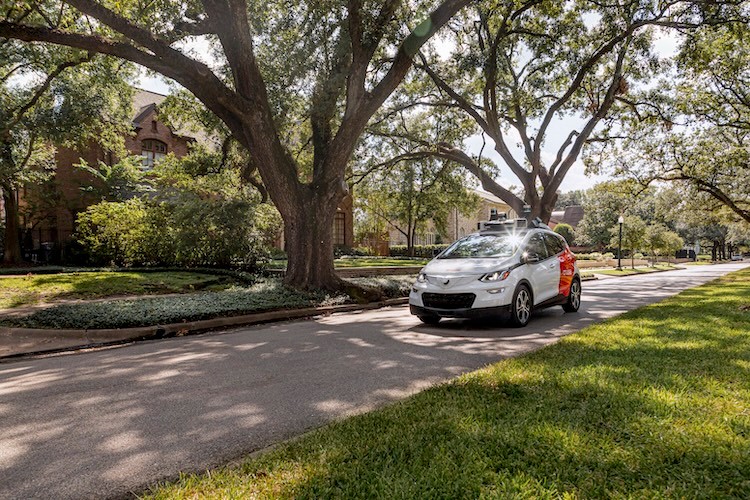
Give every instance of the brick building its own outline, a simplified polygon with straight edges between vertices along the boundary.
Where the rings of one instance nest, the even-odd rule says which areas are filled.
[[[81,188],[97,183],[91,175],[75,166],[83,160],[89,165],[95,165],[101,161],[111,166],[118,160],[110,153],[94,142],[88,147],[82,150],[75,150],[65,147],[58,147],[55,155],[56,169],[52,185],[45,187],[34,186],[23,188],[19,194],[19,204],[22,220],[23,236],[21,242],[25,256],[32,261],[56,260],[65,256],[61,253],[74,232],[76,215],[100,199],[86,192]],[[158,119],[157,107],[167,96],[136,89],[133,104],[133,133],[125,137],[125,147],[131,154],[143,156],[144,169],[151,168],[156,160],[171,152],[179,157],[187,154],[190,143],[196,140],[195,134],[190,135],[173,131]]]
[[[74,232],[76,215],[101,200],[81,189],[96,182],[91,175],[75,166],[83,161],[92,166],[101,161],[112,166],[117,160],[110,152],[105,151],[98,144],[92,144],[82,152],[59,146],[56,153],[56,171],[52,188],[31,187],[23,188],[19,194],[19,205],[22,216],[21,225],[23,232],[21,241],[25,257],[31,261],[46,261],[64,258],[65,243],[69,242]],[[143,169],[150,169],[156,161],[171,152],[178,157],[186,155],[192,142],[209,140],[194,133],[173,130],[160,121],[158,115],[158,106],[167,96],[136,88],[133,105],[133,132],[125,138],[125,147],[131,154],[143,157]],[[353,246],[353,223],[352,202],[350,198],[345,200],[337,211],[334,228],[334,238],[337,245]]]

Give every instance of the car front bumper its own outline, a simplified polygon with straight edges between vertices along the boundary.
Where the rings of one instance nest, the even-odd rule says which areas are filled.
[[[479,284],[474,281],[460,286],[444,288],[430,283],[415,283],[409,296],[410,312],[415,315],[437,315],[441,317],[468,318],[475,318],[493,316],[505,316],[510,312],[512,298],[516,283],[513,278],[496,283],[483,283]],[[455,296],[469,294],[476,296],[470,306],[458,303],[454,306],[434,301],[424,301],[424,294]]]
[[[427,308],[410,304],[410,314],[418,316],[433,316],[435,315],[446,318],[461,318],[472,319],[492,317],[507,317],[510,315],[511,305],[491,307],[455,309],[449,309]]]

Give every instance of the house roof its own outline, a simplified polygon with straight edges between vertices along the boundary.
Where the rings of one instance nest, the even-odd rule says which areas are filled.
[[[470,191],[477,195],[484,200],[493,203],[507,205],[505,206],[509,205],[498,197],[488,192],[477,189],[470,189]]]
[[[563,223],[568,224],[574,228],[576,228],[579,223],[582,219],[584,215],[584,208],[580,205],[567,206],[564,211],[553,211],[550,218],[550,222],[557,224]]]
[[[132,120],[134,127],[143,128],[143,122],[168,96],[138,88],[134,88],[133,104],[134,116]],[[172,129],[173,134],[183,137],[193,139],[202,144],[208,145],[216,142],[200,130],[193,130],[184,126],[177,129]]]

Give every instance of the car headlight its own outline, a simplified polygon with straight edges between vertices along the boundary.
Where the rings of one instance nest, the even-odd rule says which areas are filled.
[[[419,274],[417,278],[417,282],[422,283],[428,282],[427,281],[427,275],[424,273],[419,273]]]
[[[510,271],[506,270],[502,270],[489,273],[486,274],[480,278],[480,281],[485,282],[496,282],[504,280],[510,275]]]

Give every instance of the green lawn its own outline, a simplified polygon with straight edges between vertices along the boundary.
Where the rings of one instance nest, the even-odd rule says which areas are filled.
[[[629,267],[623,266],[622,270],[612,269],[600,270],[594,271],[598,274],[602,274],[614,276],[627,276],[639,274],[645,274],[659,271],[672,270],[676,269],[675,266],[661,264],[654,267],[637,267],[633,269]]]
[[[372,258],[362,257],[360,258],[342,258],[334,260],[334,268],[341,268],[364,267],[397,267],[424,266],[430,259],[407,259],[385,258]],[[272,269],[285,269],[287,264],[287,260],[273,260],[269,263],[268,267]]]
[[[122,295],[160,294],[189,292],[201,289],[216,290],[224,289],[236,282],[229,277],[190,272],[86,272],[39,275],[31,274],[25,276],[0,278],[0,309],[45,303],[63,299],[91,299]]]
[[[588,328],[538,352],[503,361],[374,412],[336,423],[240,465],[186,477],[150,492],[153,498],[548,498],[750,498],[750,271],[744,270],[662,302]]]

